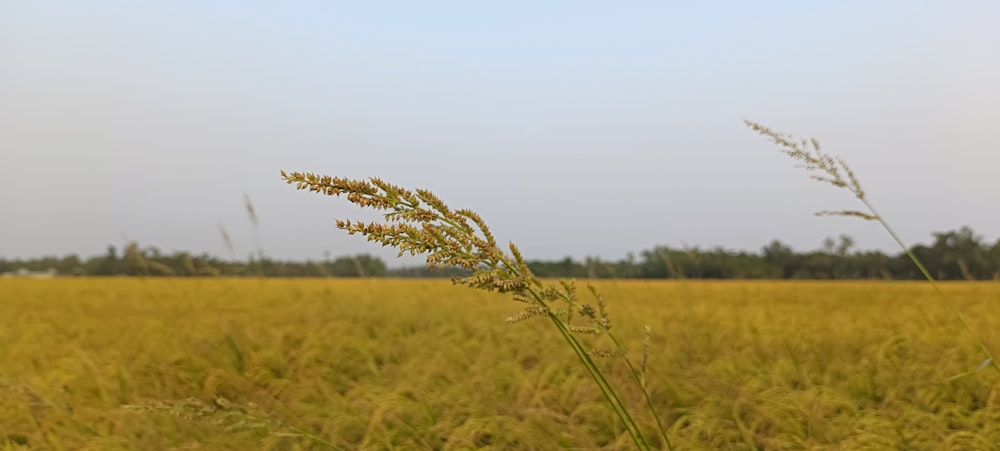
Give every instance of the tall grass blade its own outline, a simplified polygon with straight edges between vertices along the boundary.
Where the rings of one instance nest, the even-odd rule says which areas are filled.
[[[942,291],[938,283],[922,262],[903,241],[881,214],[876,209],[867,196],[855,174],[843,159],[823,152],[816,139],[800,140],[791,135],[775,131],[756,122],[744,120],[744,124],[752,130],[770,139],[787,155],[801,164],[797,165],[810,173],[810,178],[850,192],[867,208],[867,212],[854,210],[820,211],[816,215],[825,216],[850,216],[878,222],[906,254],[933,288],[947,310],[957,319],[965,333],[973,339],[986,358],[981,366],[990,365],[1000,374],[1000,367],[992,353],[981,338],[976,334],[948,296]]]

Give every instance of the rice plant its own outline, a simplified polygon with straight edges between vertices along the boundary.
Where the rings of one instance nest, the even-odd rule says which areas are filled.
[[[903,241],[886,220],[876,209],[866,194],[855,174],[843,159],[823,152],[818,141],[814,138],[807,140],[773,130],[756,122],[744,120],[745,126],[771,140],[787,155],[799,163],[798,167],[805,169],[814,180],[834,186],[835,188],[847,190],[863,204],[867,211],[849,209],[845,210],[822,210],[814,213],[819,216],[841,216],[856,217],[865,220],[878,222],[907,255],[936,292],[940,300],[961,325],[964,331],[975,341],[985,358],[976,370],[964,373],[956,377],[972,374],[989,366],[1000,373],[1000,366],[985,343],[971,328],[965,318],[958,310],[921,261]]]
[[[0,449],[210,449],[214,450],[425,449],[632,449],[636,447],[573,352],[565,352],[564,340],[540,317],[513,327],[503,322],[511,307],[506,295],[454,288],[449,281],[436,279],[58,278],[47,280],[0,279]],[[947,378],[963,371],[979,352],[953,331],[948,311],[927,312],[924,306],[938,301],[932,289],[905,281],[735,281],[596,280],[593,286],[611,300],[616,329],[650,327],[647,386],[675,449],[993,449],[1000,440],[1000,385],[994,377]],[[1000,339],[1000,320],[993,301],[1000,298],[1000,283],[954,282],[941,287],[983,331],[988,344]],[[622,362],[598,362],[626,399],[643,399]],[[656,426],[649,414],[634,417],[655,448]],[[642,334],[621,334],[628,349],[640,350]]]
[[[515,323],[536,317],[547,318],[569,345],[595,382],[636,446],[642,449],[650,449],[651,445],[636,423],[622,398],[595,362],[593,357],[616,357],[624,361],[645,399],[648,408],[655,419],[663,446],[673,449],[644,382],[646,354],[636,366],[625,352],[618,338],[611,332],[612,324],[608,316],[604,300],[593,286],[587,286],[595,304],[583,303],[572,280],[546,284],[533,274],[514,243],[508,243],[506,251],[499,246],[485,221],[472,210],[451,208],[428,189],[411,191],[375,178],[356,180],[305,173],[281,171],[282,179],[300,189],[330,196],[346,196],[347,200],[361,207],[384,211],[385,223],[338,220],[337,227],[351,235],[359,234],[376,243],[397,248],[400,256],[424,254],[429,268],[459,267],[471,271],[471,275],[453,278],[454,283],[485,291],[509,294],[513,300],[525,305],[519,312],[507,318],[507,323]],[[584,338],[607,337],[608,346],[604,348],[586,344],[595,341]]]

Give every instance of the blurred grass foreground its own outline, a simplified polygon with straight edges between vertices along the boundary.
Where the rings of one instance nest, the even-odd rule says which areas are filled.
[[[471,449],[632,448],[632,443],[589,376],[580,370],[554,330],[532,321],[512,328],[502,320],[517,308],[505,296],[454,287],[447,280],[129,279],[0,279],[0,446],[4,449]],[[642,323],[653,327],[646,383],[676,449],[989,449],[1000,442],[1000,385],[995,371],[976,371],[982,358],[928,286],[910,282],[596,281],[616,314],[616,327],[631,351],[640,347]],[[1000,284],[955,282],[942,285],[987,345],[1000,348]],[[613,382],[630,377],[618,360],[600,360]],[[642,402],[637,390],[622,393],[630,405]],[[655,430],[651,420],[638,420],[642,429]]]

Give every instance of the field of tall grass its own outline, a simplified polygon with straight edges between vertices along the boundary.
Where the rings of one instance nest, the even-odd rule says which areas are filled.
[[[576,357],[552,326],[535,319],[512,325],[503,321],[520,307],[507,296],[452,286],[447,280],[11,279],[0,281],[0,441],[3,449],[521,449],[582,448],[630,449],[634,443]],[[992,370],[977,371],[983,357],[927,284],[874,282],[792,282],[604,281],[596,283],[614,314],[614,328],[627,351],[639,352],[645,323],[651,327],[646,384],[675,449],[989,449],[1000,442],[1000,377]],[[1000,283],[948,283],[941,286],[987,347],[1000,347]],[[645,402],[620,358],[596,361],[631,408]],[[655,421],[637,413],[636,421],[649,437],[657,437]]]

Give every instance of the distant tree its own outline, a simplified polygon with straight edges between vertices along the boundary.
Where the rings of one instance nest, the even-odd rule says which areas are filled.
[[[792,248],[782,243],[778,240],[774,240],[762,249],[763,260],[768,264],[773,272],[773,277],[782,278],[791,278],[795,275],[797,263],[797,257]]]
[[[69,255],[61,259],[55,268],[56,268],[59,274],[64,275],[72,275],[77,276],[85,274],[84,264],[78,256],[74,254],[75,255]]]
[[[121,272],[121,265],[117,256],[117,252],[115,246],[109,245],[106,253],[103,259],[100,259],[95,275],[108,276],[119,275]]]
[[[384,276],[387,271],[385,264],[381,259],[365,254],[360,255],[340,257],[326,264],[326,274],[336,277],[375,277]]]

